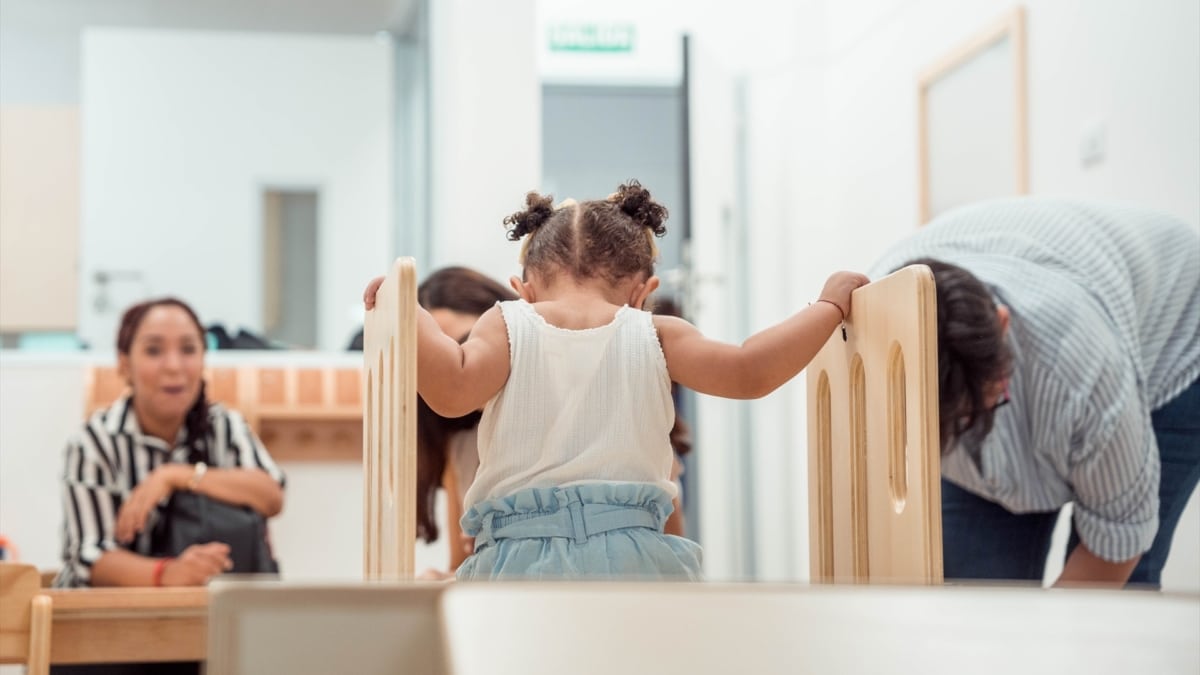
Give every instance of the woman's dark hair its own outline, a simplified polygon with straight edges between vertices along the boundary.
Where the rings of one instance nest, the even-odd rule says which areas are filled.
[[[963,268],[934,259],[922,258],[907,263],[927,265],[933,273],[936,287],[940,434],[942,453],[949,451],[953,440],[969,430],[981,437],[991,431],[994,421],[995,410],[986,403],[987,390],[1010,374],[1012,353],[1004,338],[1004,328],[997,314],[997,306],[990,290],[975,276]]]
[[[669,433],[669,441],[675,453],[680,456],[688,455],[692,448],[692,436],[689,426],[678,413],[679,402],[679,384],[671,382],[671,393],[676,409],[673,425]],[[665,298],[653,298],[652,313],[662,315],[684,318],[681,308],[674,298],[667,297]]]
[[[194,310],[186,303],[174,297],[165,297],[146,301],[133,305],[124,312],[119,325],[116,341],[117,352],[128,357],[137,332],[146,315],[155,307],[166,306],[177,307],[186,313],[198,331],[201,350],[206,348],[205,330]],[[189,447],[189,462],[208,461],[208,436],[210,429],[205,383],[202,378],[198,396],[186,414],[185,425]]]
[[[458,418],[445,418],[434,411],[418,396],[417,419],[417,535],[428,543],[435,541],[440,536],[435,517],[435,499],[446,466],[448,442],[452,434],[472,429],[478,425],[482,413],[477,411]],[[477,316],[481,315],[498,302],[518,298],[514,293],[486,275],[464,267],[445,267],[434,272],[419,285],[417,295],[419,304],[427,310],[445,309]],[[457,499],[457,495],[448,495],[448,499]]]
[[[614,283],[638,273],[651,277],[657,252],[649,233],[661,237],[667,232],[664,223],[668,216],[667,209],[653,200],[650,193],[635,179],[619,186],[614,194],[605,199],[573,203],[554,209],[551,197],[532,192],[526,195],[526,208],[505,218],[509,239],[515,242],[526,236],[521,263],[547,277],[560,270],[576,278],[602,277]]]
[[[427,310],[446,309],[466,314],[480,316],[499,301],[513,300],[517,297],[512,291],[498,282],[479,272],[465,267],[453,266],[442,268],[432,273],[419,285],[417,293],[418,303]]]

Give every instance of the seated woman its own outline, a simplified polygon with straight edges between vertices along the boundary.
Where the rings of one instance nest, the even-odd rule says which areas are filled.
[[[55,586],[199,586],[232,567],[230,546],[219,541],[194,543],[173,557],[153,556],[152,523],[157,508],[178,491],[187,491],[229,504],[247,507],[267,519],[282,511],[284,476],[241,415],[207,400],[203,378],[205,337],[201,322],[186,303],[169,297],[136,304],[124,313],[117,336],[118,368],[131,390],[107,409],[96,412],[67,445],[64,475],[64,566],[55,582]]]

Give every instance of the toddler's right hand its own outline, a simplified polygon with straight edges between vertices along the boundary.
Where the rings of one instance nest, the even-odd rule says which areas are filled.
[[[851,295],[854,290],[870,282],[868,277],[857,272],[839,271],[829,277],[820,295],[818,300],[831,302],[844,312],[843,318],[847,318],[851,310]]]
[[[366,311],[374,309],[376,295],[386,277],[380,276],[371,280],[364,291],[363,298]]]

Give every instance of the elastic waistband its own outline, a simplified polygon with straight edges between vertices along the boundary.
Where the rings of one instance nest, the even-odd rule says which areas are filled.
[[[490,510],[481,514],[479,531],[475,536],[475,550],[479,551],[501,539],[562,537],[584,544],[590,536],[624,528],[645,528],[660,530],[665,519],[660,506],[654,503],[644,505],[617,503],[583,503],[574,489],[556,491],[557,503],[539,511],[512,513]]]

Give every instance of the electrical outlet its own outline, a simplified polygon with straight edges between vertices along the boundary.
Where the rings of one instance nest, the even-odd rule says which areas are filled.
[[[1079,148],[1079,156],[1082,167],[1089,167],[1099,164],[1104,160],[1106,152],[1106,129],[1103,121],[1093,121],[1085,125],[1080,135]]]

